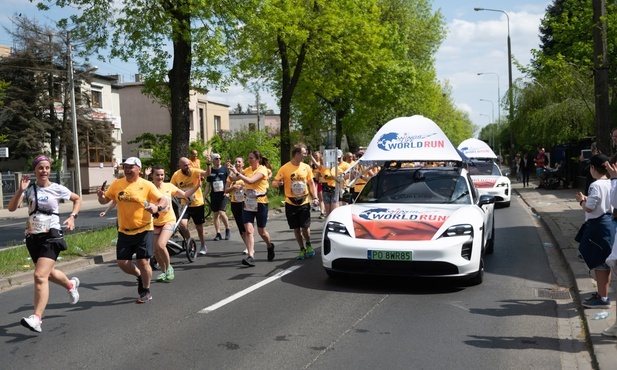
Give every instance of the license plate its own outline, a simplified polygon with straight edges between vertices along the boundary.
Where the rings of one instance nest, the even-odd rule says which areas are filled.
[[[367,256],[369,260],[375,260],[398,261],[412,261],[412,251],[374,251],[368,250]]]

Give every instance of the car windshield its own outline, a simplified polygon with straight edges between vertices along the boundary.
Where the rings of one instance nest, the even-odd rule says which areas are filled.
[[[470,204],[471,200],[468,182],[456,169],[441,170],[421,168],[419,169],[402,169],[391,171],[384,171],[370,179],[357,199],[355,203],[391,203],[446,204],[452,203],[463,204]]]
[[[483,162],[477,161],[473,161],[469,167],[469,171],[470,175],[475,176],[479,175],[490,176],[502,176],[501,172],[498,167],[494,162],[490,161]]]

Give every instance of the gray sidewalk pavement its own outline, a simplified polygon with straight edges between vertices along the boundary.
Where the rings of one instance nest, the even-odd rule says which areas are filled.
[[[512,185],[513,189],[513,200],[518,197],[527,205],[556,245],[552,246],[563,254],[564,261],[571,272],[574,283],[569,289],[578,311],[581,315],[583,330],[587,336],[587,343],[592,349],[599,369],[610,369],[617,368],[617,338],[606,337],[601,334],[604,329],[612,325],[617,318],[617,314],[614,305],[610,310],[592,309],[583,309],[580,297],[585,297],[589,294],[596,291],[595,282],[592,278],[586,266],[578,257],[578,243],[573,240],[584,219],[583,211],[575,199],[575,194],[579,189],[559,189],[553,190],[535,189],[535,182],[529,187],[523,188],[522,184],[514,181]],[[115,252],[104,255],[85,258],[60,264],[64,270],[82,268],[89,265],[115,260]],[[32,271],[13,276],[0,278],[0,290],[32,282]],[[105,206],[99,204],[95,193],[83,195],[82,210],[93,209],[105,209]],[[0,218],[12,218],[19,211],[12,213],[3,208],[0,212]],[[61,205],[60,209],[62,214],[66,214],[70,212],[72,205],[71,201]],[[596,314],[606,311],[612,313],[607,319],[595,320]],[[212,236],[213,227],[209,226],[204,229]],[[613,288],[610,295],[616,300]],[[197,236],[194,229],[193,236]],[[573,368],[580,368],[573,364]]]
[[[611,309],[584,309],[581,304],[581,300],[597,290],[595,282],[586,265],[578,256],[578,244],[574,238],[584,220],[584,212],[576,200],[574,195],[581,189],[557,189],[553,190],[535,189],[535,180],[530,187],[523,188],[522,184],[514,181],[512,185],[513,189],[512,197],[519,197],[531,210],[550,235],[556,245],[557,250],[561,251],[564,261],[571,272],[574,282],[574,286],[569,287],[579,313],[582,313],[583,329],[587,336],[599,369],[617,369],[617,338],[613,338],[602,335],[602,331],[612,325],[617,317],[614,302]],[[603,319],[595,319],[597,314],[602,312],[610,312],[610,317]],[[611,300],[615,300],[614,288],[610,290]]]

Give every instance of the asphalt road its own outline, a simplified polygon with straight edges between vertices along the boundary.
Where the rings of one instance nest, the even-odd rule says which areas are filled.
[[[32,285],[0,293],[0,354],[3,369],[87,368],[94,369],[174,368],[251,369],[519,369],[527,368],[560,369],[567,367],[563,356],[569,343],[559,340],[559,301],[542,297],[541,291],[555,288],[556,281],[534,221],[520,203],[513,199],[511,208],[496,210],[496,252],[487,258],[484,284],[471,287],[460,287],[447,280],[383,278],[365,278],[329,279],[321,267],[319,253],[312,259],[296,262],[297,247],[282,215],[271,218],[267,226],[278,251],[274,262],[267,262],[263,241],[257,241],[257,267],[247,268],[240,264],[243,247],[236,231],[230,241],[208,242],[209,254],[190,264],[183,254],[172,258],[177,277],[170,283],[152,283],[153,302],[145,305],[134,304],[137,295],[135,279],[122,273],[113,262],[73,273],[81,279],[81,302],[70,307],[65,290],[54,285],[43,323],[43,333],[35,334],[20,326],[19,319],[32,311]],[[322,221],[313,218],[313,239],[317,247]]]
[[[17,245],[24,244],[24,234],[26,223],[28,219],[26,210],[19,210],[14,213],[15,217],[0,219],[0,250]],[[101,206],[100,209],[80,210],[79,216],[75,222],[76,229],[74,232],[84,231],[111,226],[116,224],[116,210],[114,209],[108,213],[103,217],[99,216],[100,212],[106,209],[106,206]],[[68,216],[68,214],[61,214],[61,222]]]

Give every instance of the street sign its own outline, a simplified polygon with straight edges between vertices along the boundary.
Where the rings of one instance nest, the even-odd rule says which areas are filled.
[[[0,147],[0,158],[8,158],[9,156],[9,148],[7,147]]]

